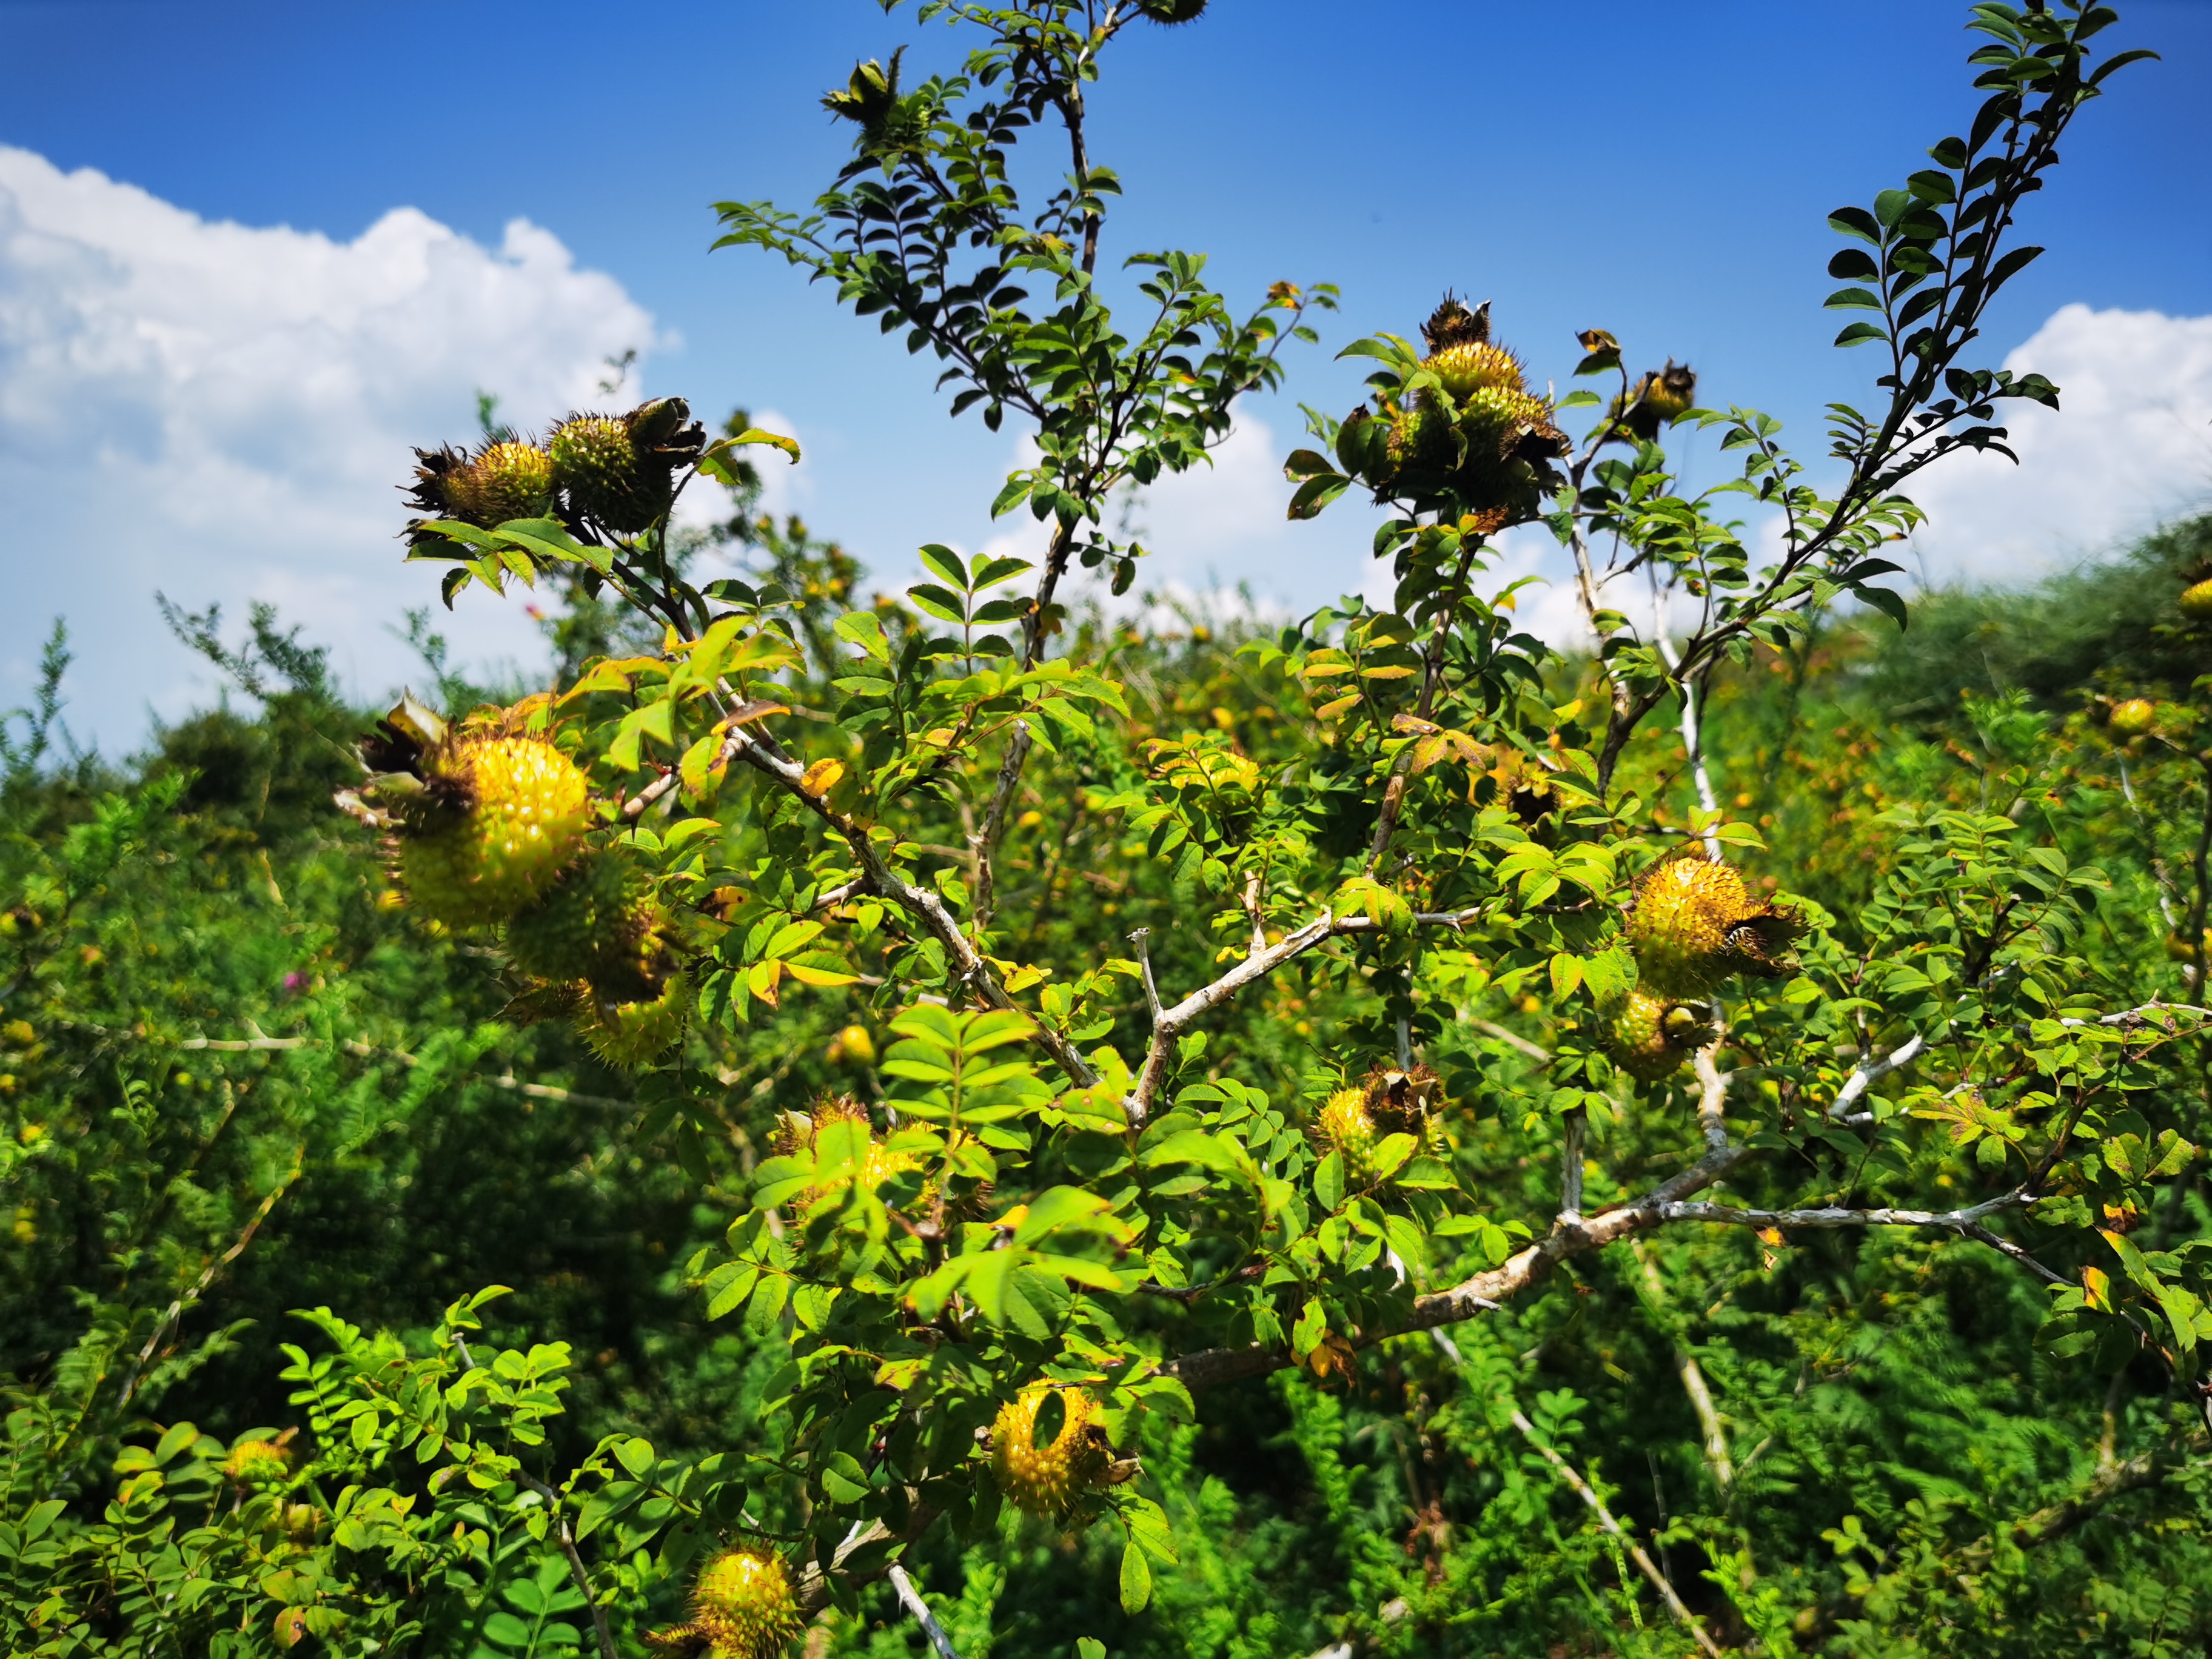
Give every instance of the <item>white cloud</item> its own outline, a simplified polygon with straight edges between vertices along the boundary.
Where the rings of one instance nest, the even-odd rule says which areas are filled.
[[[577,269],[556,237],[520,219],[489,251],[411,209],[393,210],[349,243],[290,229],[211,222],[88,169],[64,175],[35,154],[0,147],[0,535],[9,550],[10,605],[0,625],[0,705],[21,702],[48,620],[66,613],[79,659],[68,683],[72,729],[118,749],[137,740],[148,708],[171,717],[207,695],[205,669],[168,638],[154,609],[154,589],[195,608],[214,599],[241,619],[247,599],[268,599],[322,643],[353,689],[377,693],[420,669],[382,625],[436,597],[434,568],[403,566],[396,536],[413,444],[471,436],[477,388],[499,392],[503,415],[532,426],[595,400],[605,357],[656,344],[652,319],[610,276]],[[440,620],[465,659],[536,659],[539,643],[520,605],[471,594]]]
[[[2072,303],[2057,311],[2003,362],[2008,369],[2043,374],[2061,387],[2060,412],[2014,402],[2001,408],[2021,465],[1991,455],[1959,454],[1936,464],[1905,487],[1931,520],[1912,539],[1932,582],[2025,580],[2114,550],[2126,540],[2212,501],[2212,317],[2176,318],[2153,312],[2098,311]]]

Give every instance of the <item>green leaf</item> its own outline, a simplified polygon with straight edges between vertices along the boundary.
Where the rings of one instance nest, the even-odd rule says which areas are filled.
[[[941,580],[963,592],[969,591],[971,586],[965,564],[956,552],[942,544],[932,544],[922,546],[918,551],[924,566]]]
[[[1331,1150],[1316,1168],[1313,1180],[1316,1196],[1325,1210],[1334,1212],[1342,1202],[1345,1183],[1343,1161],[1339,1152]]]
[[[1143,1610],[1152,1597],[1152,1577],[1144,1553],[1136,1542],[1133,1540],[1125,1545],[1120,1568],[1120,1599],[1125,1613],[1133,1615]]]
[[[1848,347],[1869,342],[1887,339],[1887,334],[1881,326],[1871,323],[1861,322],[1850,325],[1839,331],[1832,343],[1838,347]]]

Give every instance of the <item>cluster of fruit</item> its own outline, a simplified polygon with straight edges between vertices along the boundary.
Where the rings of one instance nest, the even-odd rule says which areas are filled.
[[[1638,885],[1626,935],[1639,972],[1635,988],[1604,1012],[1604,1043],[1620,1067],[1639,1082],[1663,1079],[1717,1035],[1710,995],[1726,978],[1740,974],[1772,979],[1795,969],[1790,949],[1805,928],[1802,914],[1792,905],[1752,898],[1738,870],[1692,852],[1668,858],[1646,873]]]
[[[680,1038],[690,999],[669,914],[624,844],[592,845],[586,836],[595,816],[586,778],[568,755],[532,726],[543,714],[542,696],[507,709],[485,709],[454,727],[410,698],[404,699],[360,746],[368,777],[339,805],[386,834],[408,900],[434,921],[455,928],[499,927],[514,965],[535,982],[526,1011],[572,1017],[598,1054],[614,1065],[637,1066],[663,1053]]]
[[[1346,472],[1370,486],[1379,500],[1405,500],[1419,509],[1446,507],[1484,533],[1535,516],[1546,489],[1557,481],[1548,464],[1568,454],[1569,441],[1553,422],[1553,404],[1528,389],[1522,364],[1512,351],[1491,339],[1488,302],[1472,311],[1449,295],[1421,329],[1428,353],[1412,374],[1377,392],[1373,412],[1364,404],[1347,416],[1338,431],[1335,453]]]
[[[705,445],[703,426],[691,420],[684,399],[672,398],[649,401],[625,415],[574,414],[554,427],[544,445],[510,436],[492,439],[472,453],[447,447],[416,452],[419,463],[410,502],[429,517],[409,523],[410,541],[419,544],[440,538],[431,525],[443,518],[489,529],[511,521],[558,516],[575,527],[627,535],[644,532],[668,511],[674,501],[676,472],[696,461]]]
[[[1315,1139],[1323,1149],[1340,1157],[1347,1184],[1356,1188],[1372,1184],[1384,1167],[1383,1144],[1392,1135],[1408,1134],[1434,1152],[1442,1152],[1443,1127],[1436,1114],[1441,1082],[1426,1066],[1416,1065],[1407,1069],[1376,1066],[1358,1085],[1331,1093],[1312,1125]]]

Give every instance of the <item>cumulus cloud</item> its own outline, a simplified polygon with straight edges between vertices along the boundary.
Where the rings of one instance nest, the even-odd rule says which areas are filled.
[[[0,705],[21,700],[47,621],[64,613],[77,651],[67,713],[76,735],[126,747],[143,733],[147,711],[173,716],[206,694],[204,670],[168,638],[154,609],[154,589],[194,608],[214,600],[240,617],[248,599],[267,599],[334,651],[333,662],[356,690],[379,692],[420,668],[383,625],[436,594],[428,570],[401,566],[396,532],[413,442],[470,436],[477,389],[495,390],[507,416],[532,425],[597,399],[605,358],[655,344],[653,320],[610,276],[579,269],[553,234],[518,219],[489,250],[410,208],[392,210],[356,239],[210,222],[88,169],[64,174],[37,155],[0,147],[0,532],[10,550],[11,603],[0,623]],[[441,623],[464,659],[535,660],[540,643],[519,605],[468,594]]]
[[[2155,312],[2099,311],[2074,303],[2061,308],[2004,361],[2008,369],[2043,374],[2061,387],[2060,411],[2016,404],[2004,406],[2004,419],[2021,465],[1992,455],[1959,454],[1933,466],[1906,487],[1931,519],[1912,538],[1931,581],[2009,582],[2033,578],[2114,550],[2130,538],[2212,501],[2212,317],[2169,317]]]

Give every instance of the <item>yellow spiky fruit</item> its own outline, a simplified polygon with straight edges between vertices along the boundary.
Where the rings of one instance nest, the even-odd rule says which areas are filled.
[[[1795,907],[1751,899],[1738,870],[1688,853],[1668,859],[1647,872],[1638,885],[1627,935],[1639,969],[1639,988],[1650,994],[1677,1000],[1700,998],[1732,974],[1774,978],[1795,969],[1788,951],[1804,927]]]
[[[586,996],[577,1024],[590,1047],[607,1063],[625,1069],[644,1065],[665,1053],[681,1038],[690,1008],[690,987],[686,975],[678,970],[667,973],[653,995],[633,1000],[615,1000],[593,991]]]
[[[1463,341],[1430,356],[1423,365],[1436,373],[1444,390],[1457,401],[1480,389],[1496,389],[1521,393],[1526,391],[1523,368],[1515,354],[1503,346],[1486,341]]]
[[[2144,735],[2151,732],[2156,724],[2155,705],[2149,699],[2134,698],[2120,702],[2113,708],[2110,718],[2110,730],[2116,736],[2124,738]]]
[[[1315,1137],[1326,1150],[1338,1153],[1347,1177],[1363,1180],[1372,1167],[1379,1135],[1364,1088],[1349,1088],[1331,1093],[1315,1121]]]
[[[231,1450],[222,1465],[224,1476],[240,1486],[248,1488],[280,1485],[290,1476],[290,1455],[283,1446],[270,1441],[250,1439],[239,1442]]]
[[[412,820],[401,835],[400,867],[411,899],[434,919],[458,927],[483,925],[509,918],[546,892],[581,847],[588,816],[587,782],[572,761],[554,745],[535,738],[461,738],[435,754],[427,793],[441,810]]]
[[[2212,578],[2196,582],[2185,590],[2177,602],[2179,609],[2186,618],[2197,621],[2212,619]]]
[[[1640,1081],[1651,1082],[1671,1074],[1699,1048],[1711,1042],[1714,1033],[1707,1012],[1699,1006],[1679,1001],[1639,988],[1632,992],[1608,1014],[1604,1030],[1605,1045],[1621,1070]]]
[[[713,1659],[771,1659],[800,1633],[805,1624],[787,1562],[780,1553],[766,1546],[744,1545],[724,1550],[708,1560],[694,1583],[690,1635],[704,1639]]]
[[[839,1158],[807,1191],[811,1200],[842,1192],[848,1185],[860,1185],[872,1191],[896,1176],[919,1167],[916,1159],[908,1152],[892,1150],[876,1139],[866,1108],[850,1095],[838,1095],[818,1101],[810,1114],[787,1114],[775,1143],[781,1154],[816,1153]],[[824,1145],[823,1133],[833,1126],[845,1126],[846,1133]]]
[[[1085,1390],[1074,1388],[1057,1389],[1066,1413],[1059,1432],[1042,1447],[1035,1443],[1038,1413],[1055,1389],[1051,1383],[1034,1383],[999,1411],[992,1431],[992,1468],[994,1479],[1007,1500],[1026,1513],[1054,1519],[1065,1516],[1085,1493],[1099,1486],[1114,1459],[1098,1404]]]
[[[550,511],[555,488],[554,462],[545,451],[532,444],[507,440],[491,444],[472,460],[446,473],[441,482],[447,508],[454,517],[489,528],[510,520],[541,517]]]

